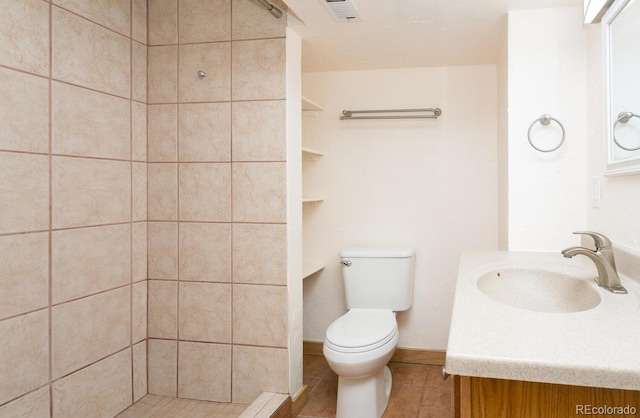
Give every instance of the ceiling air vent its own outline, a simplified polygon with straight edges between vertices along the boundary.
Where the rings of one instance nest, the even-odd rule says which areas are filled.
[[[335,20],[339,22],[358,21],[362,21],[362,18],[351,0],[320,0],[330,13]]]

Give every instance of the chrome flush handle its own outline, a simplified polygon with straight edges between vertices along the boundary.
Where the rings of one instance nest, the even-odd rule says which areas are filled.
[[[343,260],[342,259],[341,264],[343,264],[343,265],[348,267],[352,265],[352,262],[349,260]]]

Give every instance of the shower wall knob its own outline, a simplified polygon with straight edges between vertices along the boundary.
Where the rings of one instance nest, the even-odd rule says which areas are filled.
[[[197,72],[197,76],[202,79],[206,77],[206,73],[203,71],[201,70]]]

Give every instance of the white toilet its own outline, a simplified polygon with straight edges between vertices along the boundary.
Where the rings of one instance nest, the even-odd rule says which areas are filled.
[[[395,351],[398,340],[398,330],[395,312],[409,309],[413,300],[414,250],[407,248],[353,248],[340,251],[348,312],[329,325],[323,347],[324,355],[331,369],[339,376],[336,418],[380,418],[387,406],[391,389],[391,373],[386,365]]]

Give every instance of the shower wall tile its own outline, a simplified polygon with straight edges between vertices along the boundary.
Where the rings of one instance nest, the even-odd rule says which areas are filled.
[[[148,69],[147,103],[175,103],[177,99],[178,67],[178,48],[175,46],[158,46],[154,47],[149,47],[147,51]]]
[[[233,135],[232,148],[234,161],[286,161],[286,100],[272,101],[240,102],[233,103],[232,109],[233,113],[232,131]]]
[[[132,339],[134,343],[140,342],[147,338],[147,316],[148,284],[146,280],[133,284],[132,289]]]
[[[48,306],[49,283],[48,274],[49,233],[33,233],[28,234],[0,236],[0,273],[0,290],[0,319],[28,312]]]
[[[284,37],[286,32],[287,22],[287,17],[286,13],[280,18],[275,18],[265,14],[264,7],[257,2],[247,1],[237,1],[233,3],[232,24],[232,36],[233,40],[255,39],[266,38]],[[282,10],[286,7],[276,0],[270,2]]]
[[[231,70],[230,66],[231,56],[231,42],[209,43],[203,44],[181,45],[179,51],[179,102],[227,101],[231,99]],[[201,70],[206,73],[206,77],[201,78],[196,74]]]
[[[130,97],[130,40],[127,38],[54,6],[53,10],[52,59],[52,75],[55,79],[90,88],[128,98]],[[93,47],[100,44],[100,48]]]
[[[207,342],[231,343],[231,285],[218,283],[182,282],[179,285],[179,338],[184,340]]]
[[[167,396],[177,396],[177,341],[150,339],[148,342],[148,391],[152,394]]]
[[[0,187],[0,233],[13,233],[42,230],[48,229],[49,225],[49,183],[49,158],[45,155],[18,154],[0,152],[0,184],[4,186]]]
[[[287,287],[281,286],[243,285],[233,284],[233,344],[240,344],[279,347],[287,347],[287,328]]]
[[[279,348],[256,347],[233,345],[232,374],[232,403],[250,403],[258,397],[264,391],[279,393],[288,393],[288,357],[287,350]]]
[[[54,304],[60,303],[124,285],[131,282],[131,225],[127,224],[53,231],[52,236],[52,300]]]
[[[54,228],[61,228],[96,225],[131,221],[131,162],[62,157],[54,157],[52,161],[52,216]]]
[[[148,393],[147,378],[147,343],[144,341],[133,346],[133,401],[136,402]]]
[[[19,417],[42,418],[50,418],[50,405],[49,388],[47,386],[30,393],[0,407],[0,417]]]
[[[5,320],[0,322],[0,369],[0,405],[35,389],[47,383],[49,364],[48,358],[49,322],[47,309]]]
[[[198,221],[227,222],[231,220],[231,163],[181,163],[179,170],[179,220],[184,221]]]
[[[234,222],[286,223],[286,163],[269,162],[271,163],[233,163],[233,218]]]
[[[177,204],[178,200],[178,164],[172,163],[154,163],[148,165],[148,219],[153,220],[177,220],[178,210]]]
[[[148,105],[136,102],[132,102],[132,159],[135,161],[147,161],[147,106]]]
[[[132,0],[132,38],[136,41],[146,45],[148,43],[147,38],[147,19],[148,15],[147,6],[147,0]]]
[[[52,417],[113,417],[131,404],[132,384],[131,349],[128,348],[77,372],[53,383]]]
[[[77,370],[128,346],[130,341],[130,323],[131,311],[130,306],[131,290],[128,286],[52,307],[52,378],[56,379]]]
[[[148,284],[148,290],[149,294],[148,301],[148,336],[151,338],[160,338],[177,339],[178,292],[176,281],[170,281],[150,280]]]
[[[130,101],[110,95],[54,81],[52,85],[52,153],[57,154],[130,160],[131,146],[131,137],[130,130],[131,122]]]
[[[242,283],[287,285],[287,226],[283,224],[249,224],[235,223],[233,227],[233,283]]]
[[[179,349],[178,396],[185,398],[219,402],[231,402],[231,345],[207,344],[192,342],[179,342]]]
[[[180,0],[179,5],[179,20],[180,24],[179,33],[179,43],[189,43],[223,41],[231,40],[231,0]]]
[[[39,0],[4,0],[0,17],[0,65],[11,67],[44,76],[49,76],[49,5]],[[22,22],[31,22],[23,25]]]
[[[132,42],[132,58],[133,62],[132,71],[132,99],[138,101],[145,102],[147,98],[147,46],[136,42]]]
[[[133,203],[132,212],[132,218],[133,222],[147,220],[147,163],[137,163],[133,163],[132,172],[133,177],[132,188],[132,197]]]
[[[227,223],[183,223],[179,227],[179,270],[180,280],[215,282],[231,282],[231,225]]]
[[[151,162],[162,162],[177,161],[177,152],[178,118],[177,114],[178,107],[174,104],[168,105],[150,105],[147,107],[148,117],[148,160]]]
[[[178,242],[177,223],[173,222],[148,222],[148,279],[162,279],[177,280],[178,250]]]
[[[53,0],[53,3],[90,20],[96,22],[125,36],[129,36],[130,28],[130,0],[94,0],[90,1],[82,0]]]
[[[147,279],[147,248],[148,244],[147,233],[147,222],[139,222],[133,224],[132,249],[132,264],[133,262],[132,271],[133,276],[132,278],[133,282],[136,282]]]
[[[43,78],[4,68],[0,68],[0,113],[2,117],[3,132],[0,136],[0,149],[7,150],[41,153],[47,153],[49,149],[49,90],[48,81]]]
[[[178,19],[178,0],[148,0],[148,39],[149,45],[161,45],[176,44],[178,40]]]
[[[285,39],[267,39],[265,40],[237,41],[233,43],[232,69],[233,75],[233,100],[278,99],[286,98],[285,83],[285,64],[286,60],[285,47]]]
[[[179,104],[179,161],[231,161],[231,107],[229,103],[200,103],[198,104]]]

